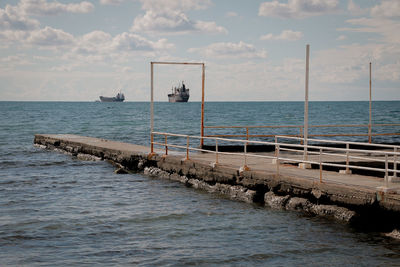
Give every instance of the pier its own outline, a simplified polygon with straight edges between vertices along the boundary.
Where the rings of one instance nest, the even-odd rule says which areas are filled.
[[[319,169],[301,168],[285,159],[291,152],[282,150],[277,158],[276,152],[262,153],[263,157],[252,157],[251,153],[244,154],[212,152],[208,153],[183,151],[168,151],[168,146],[172,147],[175,145],[166,145],[164,149],[154,149],[152,154],[149,147],[96,138],[65,134],[52,135],[44,134],[36,134],[33,143],[43,148],[60,150],[82,159],[93,157],[104,160],[109,160],[127,172],[143,172],[148,175],[180,181],[189,186],[227,195],[232,198],[247,202],[287,209],[302,210],[315,214],[331,216],[344,221],[350,221],[362,218],[370,223],[397,224],[400,218],[400,183],[393,182],[387,177],[380,177],[352,174],[348,170],[340,172]],[[329,155],[310,155],[307,160],[311,163],[317,162],[335,165],[335,160]],[[389,172],[397,173],[397,169],[393,165]],[[372,154],[378,162],[381,158]],[[296,161],[296,157],[292,155],[290,159]],[[305,161],[300,156],[297,161]]]

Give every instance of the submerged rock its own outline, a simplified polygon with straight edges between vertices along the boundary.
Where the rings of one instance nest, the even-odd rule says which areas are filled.
[[[115,170],[114,173],[119,174],[128,174],[129,173],[126,169],[122,168],[119,168]]]
[[[102,159],[99,157],[97,157],[89,154],[79,153],[78,152],[77,157],[79,160],[90,161],[99,161]]]
[[[385,235],[385,236],[397,239],[400,239],[400,231],[396,229],[395,228],[392,232],[383,234]]]

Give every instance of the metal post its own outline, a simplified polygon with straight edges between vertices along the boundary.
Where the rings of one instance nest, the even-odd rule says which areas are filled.
[[[189,136],[187,136],[187,140],[186,151],[186,160],[189,160]]]
[[[322,148],[320,148],[319,155],[319,161],[320,177],[320,183],[322,183]]]
[[[306,162],[308,159],[307,149],[308,141],[308,103],[309,93],[308,95],[309,89],[309,52],[310,46],[311,45],[307,44],[306,49],[306,68],[305,87],[305,97],[304,116],[304,153],[303,158]]]
[[[277,144],[276,149],[276,168],[277,176],[279,176],[279,164],[280,166],[279,159],[279,154],[280,148],[279,144]]]
[[[393,168],[394,172],[393,173],[393,177],[396,178],[397,176],[397,154],[395,154],[394,157],[393,164]],[[397,147],[395,147],[394,150],[395,153],[397,153]]]
[[[205,84],[205,66],[203,62],[202,67],[202,95],[201,112],[201,137],[204,137],[204,108],[205,94],[204,90]],[[204,144],[204,142],[203,138],[201,138],[200,143],[200,148],[202,148]]]
[[[303,127],[301,126],[299,127],[300,131],[300,138],[301,138],[305,137],[303,135]],[[301,139],[300,142],[301,145],[305,144],[304,143],[303,139]]]
[[[246,140],[249,140],[249,129],[250,128],[246,127]]]
[[[246,169],[247,165],[247,143],[245,143],[244,148],[244,166]]]
[[[349,143],[346,143],[346,174],[349,174]]]
[[[387,187],[388,179],[388,156],[389,155],[385,154],[385,176],[384,178],[386,187]]]
[[[153,72],[153,62],[151,62],[151,99],[150,108],[151,124],[151,128],[150,132],[151,138],[151,154],[155,153],[154,152],[153,138],[154,122],[154,95],[153,91],[154,93]]]
[[[370,77],[369,84],[369,118],[368,133],[369,143],[373,142],[372,141],[372,72],[371,61],[369,64],[369,79]]]
[[[168,155],[168,150],[167,139],[167,135],[165,135],[165,155]]]
[[[216,143],[216,162],[214,163],[218,164],[218,139],[215,139]]]

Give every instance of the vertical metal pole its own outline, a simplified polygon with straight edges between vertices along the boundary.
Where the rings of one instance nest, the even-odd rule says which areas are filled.
[[[204,102],[205,94],[204,90],[205,84],[205,66],[203,62],[202,67],[202,95],[201,112],[201,137],[204,137]],[[201,138],[200,143],[200,148],[202,148],[204,144],[204,142],[203,138]]]
[[[306,162],[308,159],[307,151],[308,139],[308,101],[309,93],[308,95],[309,87],[309,52],[310,46],[311,45],[307,44],[306,49],[306,68],[305,87],[305,98],[304,117],[304,153],[303,158]]]
[[[300,131],[300,138],[301,138],[305,137],[303,135],[303,127],[301,126],[299,127]],[[304,143],[303,139],[301,139],[300,142],[301,145],[305,144]]]
[[[397,154],[395,154],[394,157],[393,164],[393,168],[394,172],[393,173],[393,177],[397,177]],[[394,150],[395,153],[397,153],[397,147],[395,147]]]
[[[322,168],[323,170],[322,165],[322,148],[320,148],[319,155],[319,163],[320,167],[319,165],[320,173],[320,183],[322,183]]]
[[[218,139],[214,140],[216,141],[216,164],[218,164]]]
[[[245,143],[244,148],[244,166],[247,167],[247,143]]]
[[[250,128],[246,127],[246,140],[249,140],[249,129]]]
[[[388,156],[389,155],[385,154],[385,178],[384,176],[385,185],[387,188],[388,178]]]
[[[154,102],[153,104],[154,98],[154,91],[153,74],[153,62],[151,62],[151,101],[150,105],[151,127],[150,133],[151,137],[151,153],[154,153],[153,137],[154,123]]]
[[[369,84],[369,120],[368,131],[369,143],[373,142],[372,141],[372,105],[372,72],[371,61],[369,64],[369,79],[370,77]]]
[[[346,143],[346,174],[349,174],[349,143]]]
[[[165,135],[165,155],[168,155],[168,150],[167,139],[167,135]]]
[[[280,148],[279,143],[276,148],[276,168],[277,176],[279,176],[279,164],[280,166],[279,159],[279,154]]]
[[[186,151],[186,160],[189,160],[189,136],[187,136],[187,140]]]

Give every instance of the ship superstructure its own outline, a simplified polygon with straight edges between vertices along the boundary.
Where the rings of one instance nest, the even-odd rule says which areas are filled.
[[[180,87],[173,87],[172,89],[172,93],[170,94],[168,94],[168,98],[169,102],[188,102],[189,96],[190,96],[188,87],[187,89],[183,81]]]

